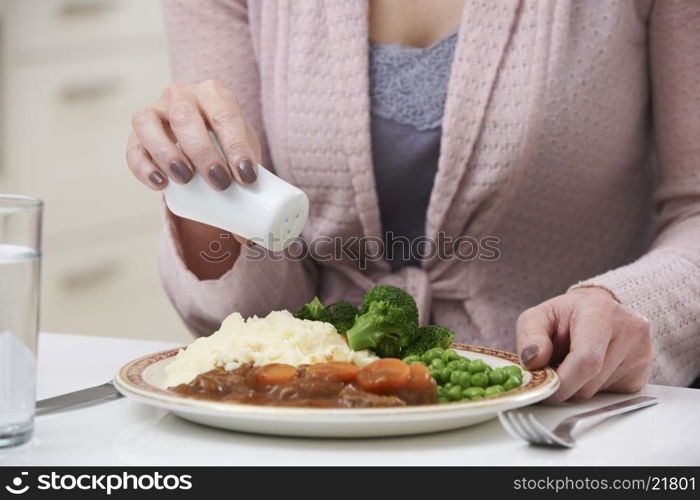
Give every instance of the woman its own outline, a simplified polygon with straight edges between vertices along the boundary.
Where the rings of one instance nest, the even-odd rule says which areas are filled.
[[[588,398],[599,391],[637,391],[648,382],[688,385],[700,371],[700,131],[699,95],[700,3],[690,0],[593,2],[559,1],[391,0],[319,1],[169,0],[164,5],[175,82],[153,106],[135,114],[126,158],[138,180],[155,191],[202,174],[214,190],[255,182],[258,162],[308,193],[312,209],[302,237],[308,242],[329,237],[349,242],[344,253],[331,259],[312,245],[310,257],[281,260],[219,230],[166,213],[160,260],[165,286],[179,312],[195,334],[210,334],[230,311],[262,315],[273,309],[294,309],[317,293],[324,302],[342,299],[360,303],[363,292],[378,282],[403,287],[417,298],[421,319],[454,328],[458,340],[516,350],[529,368],[557,363],[562,386],[552,399]],[[385,241],[395,236],[434,242],[476,242],[478,255],[453,252],[386,259],[362,257],[363,241]],[[206,129],[215,131],[227,160],[217,155]]]

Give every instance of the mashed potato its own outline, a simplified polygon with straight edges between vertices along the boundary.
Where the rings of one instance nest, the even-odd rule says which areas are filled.
[[[198,375],[218,367],[232,370],[243,364],[250,363],[257,365],[264,365],[272,363],[284,363],[296,366],[303,364],[310,364],[328,362],[350,362],[362,367],[378,358],[367,350],[354,351],[349,348],[344,339],[330,323],[296,319],[289,311],[274,311],[264,318],[253,317],[246,320],[238,313],[231,314],[223,321],[219,330],[210,336],[197,339],[188,347],[180,351],[173,362],[165,368],[165,385],[170,387],[189,382]]]

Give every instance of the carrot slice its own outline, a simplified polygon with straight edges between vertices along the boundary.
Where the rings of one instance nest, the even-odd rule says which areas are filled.
[[[346,383],[355,380],[359,370],[357,366],[351,363],[339,362],[329,362],[310,365],[306,370],[309,376],[313,378],[319,378],[327,380]]]
[[[255,382],[260,385],[280,385],[291,381],[295,379],[297,375],[297,369],[293,366],[287,364],[277,363],[265,365],[255,370]]]
[[[436,385],[435,381],[431,375],[429,370],[425,365],[418,363],[409,365],[410,374],[410,378],[405,387],[406,390],[417,392],[428,390],[435,387]]]
[[[380,394],[386,394],[394,392],[404,387],[408,382],[411,377],[411,372],[407,364],[398,359],[390,358],[384,358],[373,362],[359,370],[357,377],[357,382],[360,388],[369,392]]]

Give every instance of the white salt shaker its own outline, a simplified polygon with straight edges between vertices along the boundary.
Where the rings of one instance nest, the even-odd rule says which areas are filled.
[[[258,178],[254,183],[245,186],[234,182],[224,191],[217,191],[211,188],[201,176],[197,174],[185,185],[170,182],[164,191],[165,200],[169,209],[178,216],[214,226],[241,236],[269,250],[277,252],[284,250],[301,232],[308,216],[309,202],[307,195],[301,190],[278,177],[258,164]],[[215,146],[221,151],[215,136],[211,134]]]

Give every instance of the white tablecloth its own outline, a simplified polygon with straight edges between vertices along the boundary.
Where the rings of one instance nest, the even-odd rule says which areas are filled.
[[[123,399],[84,409],[36,418],[34,441],[21,447],[0,450],[0,464],[7,465],[319,465],[700,465],[700,390],[651,385],[642,392],[662,399],[659,405],[618,417],[591,429],[581,436],[577,448],[564,450],[531,447],[507,435],[496,420],[461,430],[412,437],[352,440],[287,438],[240,434],[195,425],[167,413]],[[38,397],[43,398],[107,382],[122,364],[136,357],[174,346],[163,342],[145,341],[45,333],[40,336]],[[533,409],[543,421],[551,423],[571,413],[625,399],[630,395],[598,395],[589,402],[558,406],[539,406]]]

